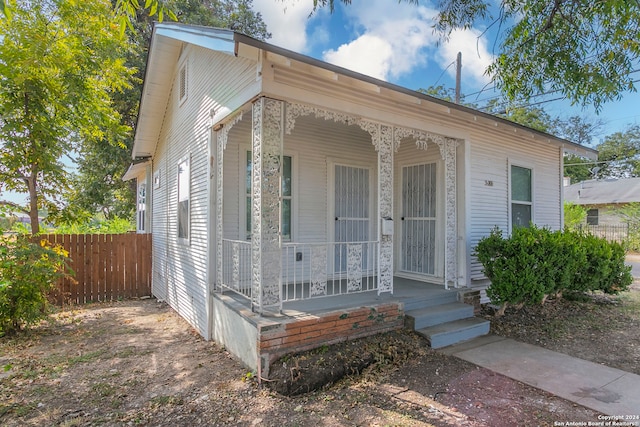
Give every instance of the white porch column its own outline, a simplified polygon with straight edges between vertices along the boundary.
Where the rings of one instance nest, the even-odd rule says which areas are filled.
[[[378,279],[378,295],[384,292],[393,293],[393,234],[383,234],[382,223],[383,218],[392,218],[393,212],[393,166],[394,136],[393,127],[360,119],[359,126],[371,135],[373,144],[378,154],[378,227],[379,247],[378,266],[379,270]]]
[[[252,301],[262,313],[264,306],[281,306],[281,267],[282,261],[280,228],[281,216],[281,173],[284,127],[284,102],[263,97],[253,103],[252,146],[252,232],[251,236],[252,246]]]
[[[393,128],[390,126],[380,125],[379,139],[377,148],[378,152],[378,183],[379,215],[381,220],[393,218]],[[379,260],[379,273],[378,294],[385,292],[393,293],[393,234],[383,234],[382,224],[379,224],[380,253]]]
[[[223,266],[224,262],[223,255],[223,243],[224,233],[223,226],[224,222],[223,213],[223,204],[224,152],[227,145],[229,132],[235,124],[242,120],[243,114],[244,113],[240,112],[228,122],[219,126],[219,128],[215,128],[217,138],[215,146],[216,154],[215,153],[216,169],[216,191],[215,195],[216,199],[215,225],[216,247],[216,284],[219,291],[223,283]]]
[[[456,181],[456,152],[458,143],[457,140],[450,138],[443,138],[443,140],[437,142],[445,165],[445,264],[444,279],[446,289],[450,286],[458,287],[457,272],[457,206],[456,202],[457,198]]]

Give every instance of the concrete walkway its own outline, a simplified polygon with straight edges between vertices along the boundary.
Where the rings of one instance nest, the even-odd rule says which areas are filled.
[[[487,335],[460,344],[440,349],[442,353],[449,354],[543,390],[565,399],[610,416],[629,416],[640,415],[640,376],[545,349],[540,347],[493,335]],[[640,421],[636,418],[631,425],[640,425]],[[632,421],[623,418],[619,421]]]

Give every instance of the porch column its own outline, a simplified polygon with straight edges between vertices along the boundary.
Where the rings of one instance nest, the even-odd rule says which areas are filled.
[[[456,202],[457,198],[456,183],[456,151],[458,143],[457,140],[450,138],[443,138],[438,144],[440,149],[441,155],[445,165],[445,267],[444,276],[445,286],[447,289],[451,286],[458,287],[457,274],[457,209]]]
[[[393,293],[393,233],[383,234],[382,221],[386,218],[391,219],[393,214],[393,154],[394,148],[393,127],[369,121],[363,119],[357,124],[371,135],[373,144],[378,154],[378,236],[379,240],[378,273],[378,295],[384,292]]]
[[[393,215],[393,130],[392,126],[380,125],[379,138],[377,149],[378,153],[378,196],[380,224],[378,224],[380,245],[378,294],[385,292],[393,293],[393,234],[385,234],[383,231],[382,222],[385,219],[392,219]]]
[[[242,120],[243,113],[241,112],[236,115],[227,123],[214,127],[216,138],[215,153],[216,171],[216,187],[215,194],[216,200],[215,225],[216,247],[216,286],[220,291],[224,281],[223,274],[223,241],[224,235],[223,226],[224,222],[223,213],[223,202],[224,154],[227,145],[229,132],[235,124]]]
[[[252,145],[252,204],[251,209],[252,217],[252,301],[262,314],[264,306],[281,306],[281,268],[282,260],[280,231],[281,213],[280,193],[281,189],[281,172],[284,126],[284,102],[263,97],[253,102]]]

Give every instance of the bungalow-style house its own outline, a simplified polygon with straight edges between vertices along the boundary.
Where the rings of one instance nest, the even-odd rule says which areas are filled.
[[[623,179],[609,178],[611,179],[591,180],[584,181],[564,187],[564,193],[565,201],[582,206],[587,210],[586,224],[595,226],[600,225],[617,225],[624,222],[624,218],[620,214],[620,209],[631,203],[635,203],[640,202],[640,178],[629,178]]]
[[[556,229],[562,227],[562,157],[567,150],[594,158],[593,150],[466,107],[457,105],[316,60],[228,30],[164,23],[154,26],[133,149],[134,163],[126,175],[139,183],[138,232],[153,233],[153,295],[169,304],[207,339],[214,339],[264,377],[271,362],[281,354],[402,327],[406,324],[424,333],[435,348],[488,331],[488,322],[473,318],[473,307],[463,304],[488,283],[473,255],[473,246],[495,226],[505,230],[532,222]]]

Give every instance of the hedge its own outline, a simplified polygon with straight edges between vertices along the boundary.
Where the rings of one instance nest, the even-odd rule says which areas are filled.
[[[544,302],[549,295],[570,292],[586,292],[601,291],[612,294],[627,290],[632,281],[630,267],[625,265],[625,251],[622,245],[578,231],[554,231],[532,225],[528,228],[522,227],[515,228],[510,237],[504,238],[501,230],[497,228],[479,242],[475,250],[475,254],[484,267],[484,273],[492,282],[486,292],[492,303],[502,306],[498,314],[502,314],[507,305],[539,304]]]

